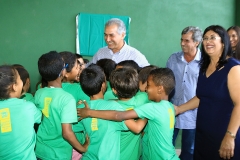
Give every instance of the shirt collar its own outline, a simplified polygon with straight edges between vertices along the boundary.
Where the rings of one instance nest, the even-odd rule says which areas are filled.
[[[119,54],[124,53],[125,50],[127,46],[126,42],[124,40],[124,45],[123,46],[120,50],[119,52],[115,52]]]
[[[199,61],[201,60],[201,53],[199,48],[197,48],[197,53],[194,59],[194,60]]]
[[[200,61],[201,59],[201,53],[199,48],[197,48],[197,53],[194,58],[193,61]],[[184,53],[182,52],[181,51],[182,54],[180,56],[181,60],[184,61],[185,61],[184,57]]]

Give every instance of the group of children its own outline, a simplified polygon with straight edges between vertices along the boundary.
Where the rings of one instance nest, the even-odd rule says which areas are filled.
[[[169,68],[159,68],[155,66],[148,66],[140,69],[136,63],[131,60],[123,61],[118,64],[109,59],[103,59],[85,68],[83,58],[70,52],[60,52],[52,51],[41,56],[38,61],[38,68],[43,81],[33,97],[25,99],[30,81],[29,76],[21,76],[24,66],[12,65],[6,65],[0,66],[0,125],[1,129],[0,134],[0,159],[36,159],[48,160],[75,159],[90,160],[96,159],[105,160],[134,160],[179,159],[172,143],[172,139],[175,120],[174,106],[168,100],[168,96],[175,87],[175,81],[173,73]],[[33,127],[34,123],[40,123],[36,135]]]

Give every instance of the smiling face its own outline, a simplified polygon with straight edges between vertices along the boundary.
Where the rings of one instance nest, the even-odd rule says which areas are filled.
[[[23,87],[23,83],[17,70],[15,70],[16,72],[15,71],[16,75],[16,78],[17,76],[16,81],[13,85],[13,89],[15,93],[16,98],[19,98],[21,96]]]
[[[80,67],[80,70],[84,70],[82,69],[86,68],[85,65],[83,58],[78,58],[79,63]]]
[[[158,85],[157,87],[153,81],[153,77],[151,75],[148,77],[146,91],[148,95],[149,100],[156,101],[157,101],[158,97]]]
[[[76,61],[78,60],[76,60],[73,67],[71,71],[65,74],[65,78],[66,77],[68,82],[78,81],[79,80],[80,66],[78,62]]]
[[[223,51],[224,45],[221,41],[221,37],[215,32],[211,30],[209,30],[203,37],[203,46],[206,53],[211,57],[216,57],[220,58]]]
[[[122,47],[124,45],[124,41],[125,33],[119,34],[118,31],[118,26],[114,24],[110,25],[105,27],[104,38],[108,46],[108,48],[112,50],[114,54],[115,53],[118,52]]]
[[[199,43],[200,42],[194,42],[192,38],[192,34],[194,33],[191,32],[189,32],[185,34],[182,34],[181,39],[181,45],[182,51],[186,54],[187,54],[191,55],[196,53],[197,47]]]
[[[236,46],[239,41],[237,34],[237,33],[234,29],[230,29],[228,32],[228,34],[230,38],[231,46],[234,51],[236,48]]]

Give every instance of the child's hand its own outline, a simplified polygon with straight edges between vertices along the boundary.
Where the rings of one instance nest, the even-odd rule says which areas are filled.
[[[77,114],[80,118],[77,120],[79,121],[85,118],[89,117],[88,112],[90,109],[86,101],[84,100],[85,101],[80,101],[77,103],[82,104],[83,102],[85,107],[83,108],[77,108]]]
[[[80,106],[78,105],[82,104],[82,100],[80,100],[77,102],[77,106]]]
[[[88,135],[86,133],[85,142],[83,145],[83,146],[86,150],[86,152],[90,143],[90,140]]]

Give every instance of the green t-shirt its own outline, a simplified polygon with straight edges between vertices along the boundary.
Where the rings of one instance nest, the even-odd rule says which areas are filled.
[[[145,101],[147,103],[151,102],[148,98],[148,96],[146,92],[144,92],[138,91],[136,95],[135,96],[136,101]],[[142,148],[145,148],[143,147],[147,148],[148,141],[147,130],[148,123],[147,123],[143,130],[144,134],[142,138]],[[143,158],[147,156],[144,155],[148,155],[148,153],[146,149],[142,149],[142,156]]]
[[[86,118],[81,121],[81,122],[85,129],[90,139],[90,144],[86,153],[83,154],[82,160],[119,160],[120,158],[120,138],[121,130],[128,130],[128,129],[124,122],[117,122],[94,118]],[[113,101],[108,101],[101,99],[97,99],[99,100],[92,100],[88,103],[90,108],[94,110],[124,110],[117,102]]]
[[[145,158],[148,160],[177,160],[179,159],[177,155],[176,154],[175,149],[172,143],[173,132],[174,128],[175,120],[175,113],[173,105],[169,102],[164,100],[161,101],[157,103],[155,102],[151,102],[134,109],[140,118],[147,118],[148,120],[147,133],[148,139],[148,143],[147,148],[142,148],[148,150],[148,156],[143,158]]]
[[[75,98],[76,102],[78,102],[80,100],[90,100],[90,99],[83,91],[79,83],[73,83],[66,82],[62,83],[62,86],[63,90],[69,93]],[[85,134],[82,132],[78,131],[77,123],[74,123],[72,126],[72,128],[75,133],[75,135],[79,142],[82,144],[85,142]]]
[[[75,99],[77,103],[79,100],[86,100],[86,101],[90,100],[90,97],[84,93],[79,83],[71,83],[65,82],[63,83],[62,84],[62,88],[69,93],[70,93]]]
[[[38,108],[42,110],[43,116],[42,122],[39,127],[37,134],[37,138],[36,149],[35,151],[38,158],[43,159],[57,159],[55,160],[71,159],[72,153],[72,147],[67,141],[63,139],[62,134],[62,128],[61,123],[65,123],[69,124],[77,122],[76,102],[72,95],[68,93],[61,88],[50,88],[47,87],[40,89],[36,92],[35,97],[35,103]]]
[[[25,99],[23,100],[29,101],[34,103],[35,101],[33,95],[30,93],[26,93],[19,98],[21,99]]]
[[[147,150],[149,142],[148,141],[148,122],[144,128],[143,132],[144,132],[142,139],[142,149],[143,147],[142,152],[142,158],[143,160],[146,159],[144,160],[148,159],[145,157],[148,157],[149,153],[148,152],[148,148]],[[147,149],[144,149],[145,148]]]
[[[34,149],[36,141],[36,137],[35,132],[33,127],[35,123],[40,123],[42,114],[40,110],[38,110],[34,104],[30,102],[21,99],[13,98],[7,99],[9,100],[0,101],[0,160],[8,160],[13,159],[20,160],[35,160],[36,156],[34,152]]]
[[[136,102],[137,102],[138,105],[136,106],[139,106],[147,103],[151,101],[148,99],[148,96],[146,92],[142,92],[138,91],[134,97]]]
[[[140,157],[142,153],[141,148],[141,134],[136,134],[130,131],[123,131],[121,132],[120,147],[120,159],[123,160],[139,160]],[[118,100],[117,102],[126,110],[130,110],[138,107],[149,102],[147,94],[144,92],[138,92],[134,97],[127,101]]]
[[[104,94],[104,99],[107,100],[111,100],[118,99],[118,97],[114,94],[110,85],[110,83],[111,82],[107,81],[107,89],[105,93]]]

